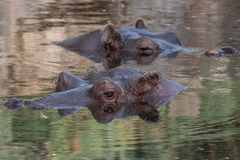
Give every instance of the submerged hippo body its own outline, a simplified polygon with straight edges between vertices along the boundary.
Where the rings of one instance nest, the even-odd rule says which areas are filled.
[[[60,115],[66,115],[71,114],[83,108],[88,108],[96,120],[101,123],[107,123],[117,117],[119,118],[133,115],[137,115],[144,120],[155,121],[160,117],[156,108],[174,98],[177,94],[186,89],[186,87],[173,81],[163,78],[157,73],[147,73],[141,72],[135,69],[116,68],[106,71],[102,71],[92,74],[86,77],[78,77],[64,72],[59,75],[59,77],[56,89],[57,92],[37,100],[29,101],[25,101],[18,99],[10,99],[4,104],[9,108],[17,108],[23,106],[23,105],[31,109],[39,109],[50,108],[57,109]]]
[[[184,50],[178,38],[175,33],[171,32],[160,33],[156,33],[148,31],[141,19],[136,22],[136,28],[129,28],[115,27],[111,24],[106,26],[104,30],[95,30],[89,33],[72,38],[63,41],[56,44],[68,49],[74,51],[99,63],[103,60],[106,62],[107,67],[112,68],[117,66],[129,60],[136,60],[140,64],[149,64],[159,56],[171,57],[176,55],[179,51]],[[112,64],[115,63],[115,65]]]

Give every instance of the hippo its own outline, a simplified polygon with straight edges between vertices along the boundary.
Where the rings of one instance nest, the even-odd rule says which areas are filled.
[[[184,50],[185,48],[181,46],[181,43],[176,34],[172,32],[156,33],[148,31],[147,27],[142,19],[138,19],[135,24],[135,28],[116,27],[112,24],[107,24],[103,30],[95,30],[88,33],[65,40],[61,42],[54,43],[65,48],[69,50],[74,51],[98,63],[103,61],[106,68],[112,68],[121,65],[121,64],[130,60],[136,60],[140,64],[149,64],[156,59],[159,55],[166,57],[172,57],[176,56],[178,52]]]
[[[62,116],[70,115],[84,108],[88,108],[98,123],[109,123],[115,118],[122,118],[137,115],[142,119],[151,122],[155,122],[159,120],[159,113],[157,109],[159,106],[171,100],[178,94],[187,88],[187,87],[176,82],[165,78],[158,72],[145,72],[132,68],[117,67],[109,70],[96,70],[83,77],[76,76],[66,72],[60,73],[56,87],[56,92],[50,94],[35,100],[24,100],[17,98],[9,98],[4,105],[10,109],[15,109],[24,106],[30,109],[37,110],[46,108],[57,109],[59,114]]]
[[[191,53],[195,52],[199,52],[203,49],[197,48],[187,48],[182,46],[180,40],[174,32],[170,32],[158,33],[149,31],[146,26],[142,19],[138,19],[135,24],[135,28],[116,27],[112,24],[107,24],[103,30],[95,30],[88,33],[65,40],[61,42],[56,42],[55,44],[75,52],[92,60],[97,63],[103,62],[104,66],[107,68],[113,68],[118,66],[131,60],[135,60],[139,64],[149,64],[153,62],[157,57],[161,57],[172,58],[176,57],[179,52]],[[205,55],[210,56],[221,56],[225,53],[230,54],[237,52],[233,47],[229,46],[223,48],[225,49],[207,51]]]

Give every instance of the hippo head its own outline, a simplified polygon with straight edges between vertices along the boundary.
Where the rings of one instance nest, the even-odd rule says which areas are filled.
[[[113,68],[119,66],[123,63],[126,63],[130,60],[135,60],[139,64],[149,64],[155,60],[160,54],[163,56],[172,57],[176,56],[178,52],[182,50],[181,44],[176,34],[172,32],[163,32],[165,33],[152,32],[147,29],[143,21],[144,20],[139,19],[135,24],[135,28],[116,27],[112,24],[106,25],[104,29],[100,30],[94,30],[88,33],[78,36],[64,40],[65,41],[54,43],[57,45],[64,47],[64,48],[78,53],[98,63],[104,62],[106,68]]]
[[[154,61],[161,51],[159,47],[158,43],[155,42],[154,39],[147,35],[142,34],[140,33],[148,32],[146,29],[144,22],[140,19],[136,22],[136,29],[133,29],[115,28],[115,26],[111,24],[107,25],[105,28],[102,32],[102,36],[101,40],[104,44],[104,47],[106,51],[106,56],[107,62],[110,67],[109,68],[113,67],[118,66],[122,59],[131,59],[136,60],[138,64],[149,64],[153,61]],[[119,63],[115,65],[114,65],[110,63]]]

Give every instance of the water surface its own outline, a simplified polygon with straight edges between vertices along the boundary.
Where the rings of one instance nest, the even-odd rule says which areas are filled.
[[[11,111],[0,107],[0,159],[84,159],[122,159],[134,159],[195,160],[226,160],[230,159],[238,160],[240,156],[240,79],[240,56],[217,58],[209,58],[200,53],[182,54],[175,59],[169,60],[159,58],[151,66],[138,66],[133,62],[127,65],[138,67],[145,70],[159,70],[166,77],[188,86],[188,90],[177,96],[174,100],[160,108],[161,119],[159,123],[149,124],[136,117],[132,117],[125,119],[117,119],[106,125],[99,124],[92,117],[90,112],[86,110],[69,117],[62,118],[53,110],[34,111],[23,109]],[[53,41],[58,41],[96,29],[102,29],[109,21],[116,25],[129,27],[133,26],[137,18],[142,17],[146,22],[150,30],[159,32],[166,31],[172,31],[176,32],[185,46],[207,49],[227,45],[231,45],[240,50],[240,0],[203,0],[199,1],[191,0],[144,0],[140,1],[136,0],[114,0],[110,1],[102,0],[98,1],[90,0],[67,0],[61,1],[57,0],[31,1],[27,0],[11,1],[2,0],[0,6],[0,97],[11,96],[33,96],[45,94],[53,91],[58,73],[62,71],[69,71],[78,75],[85,75],[88,68],[95,64],[90,60],[52,44]],[[41,117],[42,113],[48,117],[45,119]]]

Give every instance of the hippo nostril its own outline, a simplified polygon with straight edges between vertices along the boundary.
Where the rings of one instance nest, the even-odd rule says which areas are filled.
[[[114,113],[114,110],[112,106],[106,106],[108,107],[104,108],[104,112],[109,113]]]

